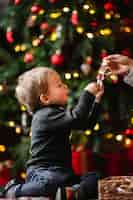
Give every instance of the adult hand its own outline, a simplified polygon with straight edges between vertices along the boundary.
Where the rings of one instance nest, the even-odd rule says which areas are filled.
[[[125,74],[131,69],[129,68],[133,68],[133,59],[130,58],[126,56],[118,54],[114,54],[110,55],[106,57],[103,59],[103,63],[107,63],[103,65],[100,70],[106,67],[109,67],[113,75],[114,74]]]
[[[104,85],[102,84],[103,85],[99,85],[95,82],[92,82],[88,84],[85,88],[85,90],[86,90],[92,94],[96,97],[95,100],[97,102],[99,102],[100,101],[102,96],[104,92]]]

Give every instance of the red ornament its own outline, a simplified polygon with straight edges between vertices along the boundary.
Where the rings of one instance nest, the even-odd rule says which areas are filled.
[[[71,22],[74,26],[78,25],[79,22],[78,17],[78,13],[75,9],[72,13],[71,18]]]
[[[6,39],[9,43],[13,43],[14,41],[13,32],[10,27],[9,29],[8,27],[6,34]]]
[[[64,57],[60,52],[56,52],[55,54],[51,56],[51,62],[53,65],[60,66],[64,63]]]
[[[29,63],[33,61],[34,58],[32,53],[28,52],[29,53],[26,53],[24,57],[24,61],[25,63]]]
[[[85,63],[91,65],[93,61],[91,56],[88,56],[85,61]]]
[[[98,24],[98,22],[97,21],[94,21],[90,22],[90,24],[93,28],[97,28]]]
[[[14,0],[14,4],[17,5],[19,5],[21,2],[21,0]]]
[[[133,135],[133,130],[129,128],[125,130],[124,133],[126,135]]]
[[[42,24],[41,22],[40,29],[43,30],[41,31],[46,30],[49,28],[49,24],[47,22],[43,22]]]
[[[113,4],[110,2],[108,2],[104,4],[104,8],[107,12],[113,10],[114,8]]]
[[[55,3],[59,0],[49,0],[50,3]]]
[[[33,5],[31,8],[31,12],[35,14],[38,14],[41,9],[42,9],[40,5]]]
[[[104,49],[102,49],[100,55],[101,60],[102,59],[108,55],[106,50]]]

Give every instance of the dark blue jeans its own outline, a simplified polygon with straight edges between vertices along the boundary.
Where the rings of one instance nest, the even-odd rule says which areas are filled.
[[[63,186],[72,186],[75,184],[80,184],[79,195],[80,199],[85,200],[91,198],[96,198],[97,196],[97,185],[98,177],[96,173],[95,172],[91,173],[87,173],[86,175],[81,177],[74,175],[74,173],[63,168],[59,167],[51,167],[47,168],[39,167],[40,168],[28,169],[27,172],[27,177],[25,183],[17,186],[15,194],[16,197],[25,196],[52,196],[54,197],[58,187]]]

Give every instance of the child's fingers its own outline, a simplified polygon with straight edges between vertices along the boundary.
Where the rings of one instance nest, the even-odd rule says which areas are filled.
[[[100,90],[102,89],[103,85],[103,81],[98,79],[97,82],[97,89]]]

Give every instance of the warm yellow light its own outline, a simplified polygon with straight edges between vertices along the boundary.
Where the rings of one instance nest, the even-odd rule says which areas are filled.
[[[92,131],[90,130],[86,130],[85,133],[85,135],[91,135]]]
[[[74,72],[73,75],[74,78],[78,78],[79,77],[79,73],[78,72]]]
[[[41,15],[43,15],[45,12],[45,10],[43,9],[41,9],[38,14]]]
[[[2,85],[0,85],[0,91],[1,93],[4,89],[4,86]]]
[[[125,144],[131,144],[131,139],[127,138],[125,141]]]
[[[89,32],[85,34],[87,35],[86,36],[90,39],[94,38],[94,34]]]
[[[100,130],[100,126],[99,123],[96,123],[95,127],[94,125],[94,130],[96,131]]]
[[[125,147],[129,147],[132,146],[132,140],[128,138],[126,138],[125,141]]]
[[[117,81],[118,80],[118,76],[114,74],[110,76],[110,79],[114,81]]]
[[[114,16],[114,18],[119,19],[120,18],[120,14],[118,13],[117,12]]]
[[[54,32],[50,35],[50,41],[56,41],[57,39],[57,34],[58,33]]]
[[[128,33],[132,32],[131,31],[131,28],[127,26],[125,28],[124,26],[124,31]]]
[[[6,146],[4,145],[0,145],[0,152],[5,152],[6,150]]]
[[[105,16],[104,16],[106,20],[110,20],[111,19],[111,15],[109,13],[105,13]]]
[[[16,45],[14,49],[15,49],[15,52],[17,52],[21,51],[21,46],[20,45]]]
[[[13,121],[9,121],[8,124],[9,127],[15,127],[15,122]]]
[[[71,80],[71,73],[65,73],[65,79],[69,80],[70,78]]]
[[[28,47],[24,44],[22,44],[21,47],[21,51],[25,51],[27,48]]]
[[[49,15],[51,19],[55,19],[61,16],[61,12],[55,12],[57,13],[52,13]]]
[[[87,10],[91,7],[87,4],[84,4],[83,7],[84,10]]]
[[[39,39],[35,39],[32,41],[32,45],[36,47],[39,45]]]
[[[132,116],[130,120],[131,124],[133,124],[133,118]]]
[[[37,18],[37,15],[32,15],[31,18],[34,22]]]
[[[106,139],[112,139],[113,138],[113,134],[111,133],[107,133],[105,136]]]
[[[107,35],[105,36],[110,35],[112,34],[112,30],[108,28],[104,28],[106,29],[101,29],[100,32],[101,35]]]
[[[26,111],[27,110],[26,107],[27,106],[21,105],[21,111]]]
[[[79,25],[76,29],[78,33],[82,34],[84,32],[84,28],[80,26]]]
[[[101,29],[100,32],[101,35],[104,35],[104,29]]]
[[[26,173],[25,172],[21,172],[20,176],[21,176],[22,179],[25,179],[26,177]]]
[[[123,139],[123,135],[119,134],[120,135],[116,135],[116,137],[115,137],[117,141],[122,141]]]
[[[63,10],[63,12],[67,12],[66,13],[70,11],[70,8],[68,7],[64,7]]]
[[[20,126],[16,126],[15,130],[16,134],[20,134],[21,132],[21,127]]]
[[[90,9],[89,12],[92,16],[93,15],[96,13],[96,10],[92,9]]]

